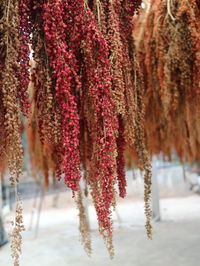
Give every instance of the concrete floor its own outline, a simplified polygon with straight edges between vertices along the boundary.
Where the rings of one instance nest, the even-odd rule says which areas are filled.
[[[120,222],[114,214],[115,226],[115,232],[114,236],[115,250],[116,255],[114,259],[110,260],[101,237],[97,233],[95,221],[95,216],[92,208],[89,210],[91,219],[92,234],[93,254],[91,258],[87,257],[79,241],[79,235],[77,229],[77,214],[75,209],[71,208],[65,210],[61,208],[56,209],[45,206],[41,218],[39,234],[38,238],[34,238],[34,232],[27,230],[24,235],[23,253],[21,257],[21,266],[100,266],[102,265],[109,266],[200,266],[200,197],[196,196],[191,196],[187,197],[162,199],[161,204],[162,222],[154,224],[154,239],[151,241],[146,239],[144,227],[143,204],[141,201],[137,202],[129,202],[120,203],[118,209],[121,218]],[[9,244],[0,250],[0,266],[11,266],[11,264]],[[25,214],[25,223],[27,227],[30,219],[30,213]]]

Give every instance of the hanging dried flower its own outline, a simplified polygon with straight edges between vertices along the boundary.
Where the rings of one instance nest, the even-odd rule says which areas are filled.
[[[120,115],[119,117],[119,134],[117,140],[117,149],[118,153],[117,158],[117,173],[119,190],[120,194],[119,192],[120,197],[124,198],[126,195],[126,187],[127,185],[125,171],[125,160],[124,156],[125,148],[125,144],[124,127],[123,121]]]
[[[43,6],[43,15],[45,38],[50,67],[52,68],[52,76],[55,81],[55,87],[57,99],[62,115],[62,137],[64,157],[63,160],[63,169],[65,176],[65,183],[73,190],[78,190],[78,182],[81,178],[80,169],[79,138],[80,131],[79,120],[80,120],[77,108],[77,104],[75,98],[72,87],[73,70],[70,66],[73,61],[73,55],[71,51],[68,51],[68,47],[65,40],[66,36],[65,31],[65,24],[63,20],[64,5],[64,1],[57,0],[59,1],[50,1]]]
[[[21,110],[24,115],[27,115],[30,110],[29,97],[28,92],[28,88],[30,80],[30,71],[29,73],[30,68],[29,64],[30,58],[30,49],[32,25],[33,25],[31,21],[31,1],[29,0],[19,0],[19,41],[20,43],[19,48],[18,63],[19,61],[18,74],[18,82],[19,80],[18,89],[18,96],[21,106]]]
[[[16,200],[16,212],[15,221],[13,224],[14,227],[12,232],[10,235],[11,239],[12,237],[11,247],[11,251],[12,251],[11,255],[14,260],[14,266],[18,266],[20,265],[19,262],[20,255],[22,251],[21,249],[22,243],[22,237],[21,233],[25,230],[23,223],[23,218],[22,211],[23,213],[22,205],[19,194],[18,193]]]
[[[199,31],[200,27],[199,20],[200,16],[199,7],[196,1],[168,1],[152,0],[149,7],[144,15],[136,19],[136,24],[148,29],[140,34],[135,30],[135,36],[137,40],[137,46],[138,58],[145,77],[146,103],[146,130],[149,148],[152,154],[158,154],[162,152],[163,156],[171,159],[175,150],[181,161],[187,161],[192,164],[195,161],[199,161],[199,110],[198,112],[199,96],[199,40],[200,36]]]
[[[134,42],[132,35],[133,25],[133,16],[138,10],[142,0],[48,0],[9,0],[2,2],[0,17],[1,19],[0,36],[2,40],[0,44],[0,78],[2,101],[2,106],[0,110],[0,123],[2,134],[0,141],[0,149],[9,154],[8,159],[9,168],[13,176],[13,182],[18,181],[21,170],[23,151],[21,143],[21,130],[20,111],[29,118],[27,130],[30,158],[32,163],[34,176],[42,172],[44,177],[44,185],[48,187],[50,177],[61,179],[64,175],[64,182],[72,191],[79,210],[81,238],[87,252],[91,252],[90,240],[79,183],[82,176],[80,170],[84,170],[84,179],[91,192],[98,219],[99,228],[112,258],[114,254],[114,250],[112,242],[112,209],[116,204],[116,184],[118,183],[120,197],[125,197],[126,193],[125,161],[124,154],[127,150],[132,154],[137,154],[136,162],[144,172],[145,190],[145,211],[147,218],[147,233],[151,237],[151,229],[150,220],[151,216],[150,203],[151,169],[146,144],[144,125],[144,92],[141,75],[136,62]],[[30,51],[33,56],[29,65]]]
[[[89,229],[90,231],[89,224],[89,223],[87,215],[84,204],[83,203],[83,194],[81,190],[80,189],[77,193],[77,200],[76,198],[77,205],[79,212],[79,229],[81,237],[81,241],[87,254],[90,256],[92,252],[91,243],[91,239]]]

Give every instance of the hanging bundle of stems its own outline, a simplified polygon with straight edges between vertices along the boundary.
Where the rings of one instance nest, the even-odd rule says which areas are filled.
[[[27,51],[28,42],[24,44],[26,33],[23,23],[24,22],[21,11],[22,7],[22,1],[14,0],[8,0],[6,1],[0,1],[0,66],[1,70],[0,77],[1,90],[0,88],[1,100],[1,112],[0,110],[1,132],[0,146],[1,154],[1,171],[5,173],[5,167],[8,166],[10,173],[10,180],[12,185],[15,186],[16,208],[16,216],[13,225],[13,231],[11,235],[12,239],[11,244],[12,252],[12,256],[14,260],[14,265],[19,265],[19,256],[21,252],[22,237],[20,233],[24,230],[22,218],[22,208],[19,200],[19,196],[17,190],[17,186],[22,172],[23,154],[22,139],[21,141],[22,125],[21,121],[20,104],[24,114],[27,109],[27,93],[29,80],[28,79],[28,68],[29,54]],[[23,71],[21,68],[23,64]]]
[[[181,162],[187,161],[188,163],[200,162],[199,151],[199,147],[200,141],[199,136],[199,84],[199,71],[200,19],[200,10],[197,1],[178,0],[169,1],[152,0],[150,3],[150,8],[143,10],[142,14],[136,18],[134,35],[136,39],[136,43],[137,55],[141,70],[144,76],[144,82],[146,109],[146,113],[145,126],[148,143],[151,154],[158,154],[162,153],[164,157],[171,159],[175,150]],[[140,24],[141,30],[137,30]]]
[[[116,204],[117,184],[121,198],[126,196],[125,151],[136,154],[138,165],[144,173],[145,191],[145,211],[147,218],[146,226],[148,237],[151,238],[151,226],[150,221],[151,215],[150,202],[151,180],[151,167],[146,145],[144,124],[145,120],[144,92],[143,81],[136,58],[134,42],[132,34],[133,26],[133,16],[139,9],[142,0],[47,0],[8,0],[2,2],[0,14],[1,18],[0,39],[0,66],[2,70],[0,74],[1,92],[0,120],[1,130],[0,148],[8,157],[2,155],[10,170],[13,182],[18,181],[20,175],[23,158],[23,151],[21,141],[21,114],[28,117],[26,129],[29,145],[29,150],[34,176],[41,172],[44,177],[44,185],[48,187],[50,178],[64,179],[64,183],[71,189],[79,210],[81,239],[88,254],[91,253],[90,235],[80,189],[81,178],[87,184],[96,210],[100,232],[104,239],[111,257],[115,254],[112,242],[113,227],[112,222],[112,210]],[[30,63],[30,53],[32,58]]]

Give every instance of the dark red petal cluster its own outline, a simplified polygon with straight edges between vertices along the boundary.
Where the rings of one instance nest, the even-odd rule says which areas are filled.
[[[48,1],[43,7],[43,13],[44,29],[48,56],[50,61],[49,63],[52,70],[52,76],[55,80],[55,86],[58,104],[59,104],[62,116],[62,136],[64,157],[63,160],[63,169],[65,176],[65,181],[68,187],[69,187],[73,190],[78,190],[79,187],[78,182],[81,178],[80,169],[79,140],[80,129],[79,122],[79,117],[76,100],[72,90],[73,69],[71,67],[71,63],[73,60],[73,55],[71,51],[68,51],[68,46],[66,42],[66,35],[65,31],[66,25],[63,20],[64,9],[65,1],[56,0],[58,1]]]
[[[21,166],[21,158],[22,154],[19,131],[20,123],[19,102],[23,114],[31,116],[30,123],[27,128],[30,155],[35,175],[42,171],[44,178],[44,184],[48,186],[50,178],[60,180],[64,175],[64,182],[72,190],[79,208],[81,222],[80,227],[85,248],[90,252],[90,241],[87,223],[82,204],[82,192],[78,191],[81,177],[81,171],[84,171],[84,180],[90,189],[97,214],[99,225],[99,229],[105,240],[111,255],[113,256],[111,212],[116,203],[116,184],[118,183],[121,198],[126,195],[125,160],[124,161],[125,144],[135,150],[143,163],[140,167],[145,170],[145,161],[148,165],[148,156],[145,157],[145,142],[143,126],[143,91],[138,85],[138,71],[136,67],[132,31],[133,25],[132,18],[142,1],[124,0],[88,0],[10,0],[12,4],[12,11],[14,15],[8,18],[13,21],[12,32],[8,23],[3,19],[2,23],[6,29],[6,35],[2,43],[6,46],[7,40],[14,39],[12,50],[9,44],[7,52],[12,56],[7,57],[6,71],[1,79],[3,84],[0,90],[3,100],[4,109],[0,109],[0,115],[5,116],[0,121],[6,125],[5,132],[14,128],[14,132],[8,132],[10,136],[15,134],[20,153],[14,153],[13,161],[17,160],[16,164]],[[31,70],[29,65],[30,43],[33,54],[31,61]],[[31,109],[28,100],[28,88],[30,84]],[[3,58],[6,51],[5,47],[1,47],[4,53]],[[149,201],[149,193],[144,200]],[[16,116],[13,123],[13,112]],[[0,144],[3,148],[3,143],[0,138]],[[30,72],[32,78],[30,82],[29,76]],[[4,6],[6,10],[7,1]]]
[[[105,240],[111,255],[113,256],[111,211],[115,205],[116,187],[118,181],[119,195],[124,198],[126,194],[125,161],[124,156],[126,147],[129,154],[133,154],[140,169],[144,171],[144,194],[147,234],[151,238],[151,212],[150,203],[151,181],[151,165],[146,147],[145,126],[150,149],[153,155],[161,152],[170,159],[175,149],[181,161],[200,162],[200,113],[199,109],[200,87],[200,6],[197,0],[175,0],[171,1],[151,0],[149,9],[133,20],[134,14],[138,12],[142,0],[0,0],[0,170],[1,174],[8,167],[12,175],[11,182],[16,185],[21,174],[23,151],[21,140],[22,129],[20,107],[23,114],[31,118],[27,131],[30,147],[30,156],[36,173],[42,172],[47,187],[51,177],[55,183],[55,178],[61,179],[64,174],[64,182],[72,190],[79,209],[80,227],[83,242],[87,253],[91,252],[89,229],[82,201],[83,193],[78,189],[82,171],[84,171],[84,181],[90,190],[98,217],[99,229]],[[17,266],[21,244],[21,207],[17,209],[16,225],[14,229],[13,256]],[[137,27],[137,49],[140,66],[139,70],[136,58],[136,51],[132,33],[135,22]],[[32,69],[29,64],[30,44],[33,51]],[[31,107],[30,109],[28,91],[29,85],[31,92]],[[33,77],[30,82],[30,71]],[[144,83],[140,71],[144,76]]]
[[[115,193],[113,185],[116,181],[116,145],[115,132],[117,129],[117,123],[115,115],[113,115],[114,109],[114,104],[111,95],[111,85],[110,64],[108,58],[108,49],[107,44],[102,34],[99,30],[96,24],[93,13],[88,8],[85,17],[84,42],[85,45],[83,50],[84,54],[83,58],[84,62],[84,70],[83,74],[84,78],[84,94],[88,96],[88,106],[85,108],[90,108],[91,115],[86,118],[93,145],[92,155],[90,163],[91,172],[88,176],[88,180],[92,187],[96,190],[93,196],[97,211],[98,218],[102,232],[109,235],[111,231],[110,208],[113,203]]]
[[[126,187],[127,185],[125,171],[125,160],[124,156],[125,148],[125,131],[123,121],[121,116],[120,115],[118,119],[119,123],[119,131],[117,141],[117,149],[118,153],[117,158],[117,172],[119,192],[120,197],[124,198],[126,195]]]
[[[28,88],[30,81],[30,67],[29,63],[30,59],[30,51],[32,24],[33,26],[31,19],[31,0],[19,0],[19,17],[20,21],[19,28],[19,41],[20,43],[19,48],[18,63],[19,61],[18,74],[18,78],[19,82],[18,87],[18,97],[20,102],[21,108],[21,110],[24,115],[28,115],[30,108],[29,97],[28,92]]]

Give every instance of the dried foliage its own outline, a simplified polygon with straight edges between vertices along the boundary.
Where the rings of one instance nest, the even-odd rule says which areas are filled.
[[[14,185],[18,181],[21,171],[23,152],[21,141],[21,113],[29,118],[26,128],[29,145],[29,151],[33,169],[33,175],[37,178],[41,173],[44,177],[44,186],[48,186],[51,177],[59,179],[64,178],[64,182],[72,191],[79,210],[81,238],[86,251],[90,254],[91,250],[89,233],[79,183],[83,177],[91,194],[96,211],[100,230],[112,258],[114,254],[112,239],[112,210],[116,204],[116,188],[118,183],[120,197],[126,197],[125,154],[127,150],[132,154],[136,154],[136,162],[144,173],[145,189],[145,211],[147,218],[146,224],[148,236],[151,237],[151,227],[150,223],[151,213],[150,206],[151,172],[150,160],[146,148],[144,125],[144,90],[142,84],[142,78],[136,62],[134,42],[132,35],[134,14],[138,11],[141,0],[38,0],[0,0],[0,39],[0,93],[2,104],[0,108],[0,129],[2,133],[0,137],[0,146],[4,168],[8,163]],[[31,51],[32,56],[31,65],[29,61]]]
[[[10,172],[11,172],[11,182],[14,184],[19,181],[19,177],[21,173],[21,169],[23,158],[23,151],[21,141],[21,128],[20,111],[18,103],[18,70],[18,63],[17,65],[18,58],[19,38],[18,25],[19,27],[18,1],[10,1],[2,1],[2,15],[0,25],[2,33],[1,36],[1,62],[2,66],[1,79],[2,102],[4,113],[5,139],[6,144],[5,148]]]
[[[149,147],[152,154],[158,154],[162,153],[164,157],[171,159],[175,150],[181,161],[186,161],[192,163],[196,161],[200,162],[199,151],[200,138],[199,140],[199,128],[199,81],[200,21],[200,11],[198,1],[176,0],[170,1],[152,0],[149,9],[144,10],[140,17],[135,20],[135,35],[138,58],[142,72],[144,73],[144,79],[146,110],[146,131]],[[140,32],[138,29],[139,25],[141,28]]]
[[[13,230],[10,236],[12,240],[11,243],[11,248],[12,252],[11,255],[14,261],[14,266],[18,266],[20,265],[19,262],[20,255],[22,251],[21,247],[22,245],[22,237],[21,233],[25,230],[23,223],[23,218],[22,211],[23,213],[22,204],[18,193],[17,197],[16,208],[16,212],[15,221],[13,224]]]
[[[197,0],[155,0],[147,1],[147,7],[133,21],[133,17],[138,11],[142,0],[5,0],[0,0],[0,144],[1,174],[8,165],[11,175],[11,182],[15,185],[19,180],[23,159],[23,150],[21,140],[22,127],[21,114],[28,116],[27,131],[30,156],[35,178],[42,173],[44,177],[44,186],[48,186],[51,177],[59,179],[64,178],[64,182],[72,191],[79,211],[81,240],[88,254],[91,253],[90,234],[79,184],[82,178],[89,189],[96,210],[100,231],[112,258],[114,254],[112,239],[112,210],[116,204],[117,184],[121,198],[126,196],[126,185],[125,168],[127,157],[131,157],[144,173],[144,194],[147,236],[151,239],[151,212],[150,203],[151,181],[151,165],[146,145],[152,154],[162,154],[170,159],[175,150],[181,161],[200,162],[200,112],[198,107],[200,98],[200,8]],[[15,265],[19,265],[19,254],[21,250],[21,233],[23,229],[20,203],[17,203],[16,223],[14,229],[12,246]],[[30,51],[34,52],[30,67]],[[135,48],[133,36],[133,25],[136,42]]]
[[[83,198],[84,196],[81,190],[79,190],[76,194],[76,201],[79,212],[79,229],[81,238],[81,242],[83,245],[85,250],[88,255],[89,256],[90,256],[92,252],[91,241],[90,232],[89,223],[85,208],[83,202]]]
[[[32,114],[31,123],[28,129],[30,151],[35,173],[43,171],[47,186],[50,173],[56,173],[58,180],[64,175],[64,183],[72,189],[74,196],[79,189],[79,182],[81,178],[81,169],[85,171],[85,180],[90,189],[99,222],[99,231],[103,236],[111,256],[114,254],[112,242],[112,225],[111,212],[116,203],[116,196],[115,185],[118,181],[121,198],[126,195],[125,161],[124,154],[126,147],[137,152],[141,169],[145,171],[145,195],[148,236],[151,234],[149,201],[150,197],[151,175],[149,159],[146,150],[143,123],[144,106],[142,102],[143,89],[137,83],[142,81],[135,62],[135,50],[132,35],[133,24],[131,19],[142,1],[109,1],[105,0],[91,1],[75,0],[35,1],[32,9],[33,33],[34,66],[32,72],[33,81]],[[83,210],[82,205],[78,204],[79,211]],[[88,232],[82,232],[82,236],[87,235]],[[81,224],[84,231],[84,224],[84,220]],[[84,214],[79,217],[84,218]]]
[[[24,92],[27,90],[29,81],[25,81],[24,77],[25,73],[28,68],[25,68],[25,60],[29,58],[29,54],[24,54],[23,40],[26,33],[23,24],[23,18],[20,16],[22,7],[20,2],[16,0],[9,0],[5,1],[0,1],[0,71],[1,69],[0,80],[1,87],[0,91],[1,97],[0,117],[1,133],[0,143],[1,157],[1,174],[5,173],[5,169],[7,164],[10,172],[10,183],[16,187],[16,197],[17,195],[17,184],[21,175],[23,159],[23,150],[21,138],[22,128],[19,100],[22,105],[23,113],[27,108],[26,99],[27,94]],[[19,265],[19,256],[21,252],[22,237],[21,233],[24,229],[22,219],[22,209],[18,199],[17,200],[16,213],[14,227],[11,236],[12,240],[11,244],[12,254],[14,261],[14,265]]]

